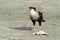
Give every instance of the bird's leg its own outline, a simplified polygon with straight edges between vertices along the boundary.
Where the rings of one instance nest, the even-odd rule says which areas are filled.
[[[36,30],[36,26],[34,24],[33,29],[34,30]]]
[[[39,25],[41,29],[41,26],[42,22],[40,20]]]
[[[38,32],[41,28],[41,21],[39,21],[39,23]]]
[[[33,29],[31,30],[36,30],[35,22],[37,21],[32,21],[33,23]]]

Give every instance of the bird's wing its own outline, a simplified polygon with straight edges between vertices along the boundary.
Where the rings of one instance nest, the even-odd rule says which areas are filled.
[[[39,11],[38,12],[38,13],[41,19],[43,19],[43,13]]]

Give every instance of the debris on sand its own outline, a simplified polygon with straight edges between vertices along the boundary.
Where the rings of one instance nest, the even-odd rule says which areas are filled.
[[[47,35],[47,33],[43,31],[37,31],[39,32],[35,32],[32,34],[37,35]]]

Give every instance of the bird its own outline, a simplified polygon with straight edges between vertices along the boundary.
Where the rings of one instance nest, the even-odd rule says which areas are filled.
[[[43,21],[44,23],[45,21],[43,18],[43,13],[39,11],[36,10],[36,7],[28,7],[27,10],[30,11],[30,18],[33,24],[33,29],[36,29],[36,25],[35,27],[36,22],[38,22],[40,27]]]

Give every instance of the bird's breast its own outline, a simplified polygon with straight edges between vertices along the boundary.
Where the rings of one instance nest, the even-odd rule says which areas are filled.
[[[30,16],[34,19],[38,19],[39,17],[38,13],[31,13]]]

